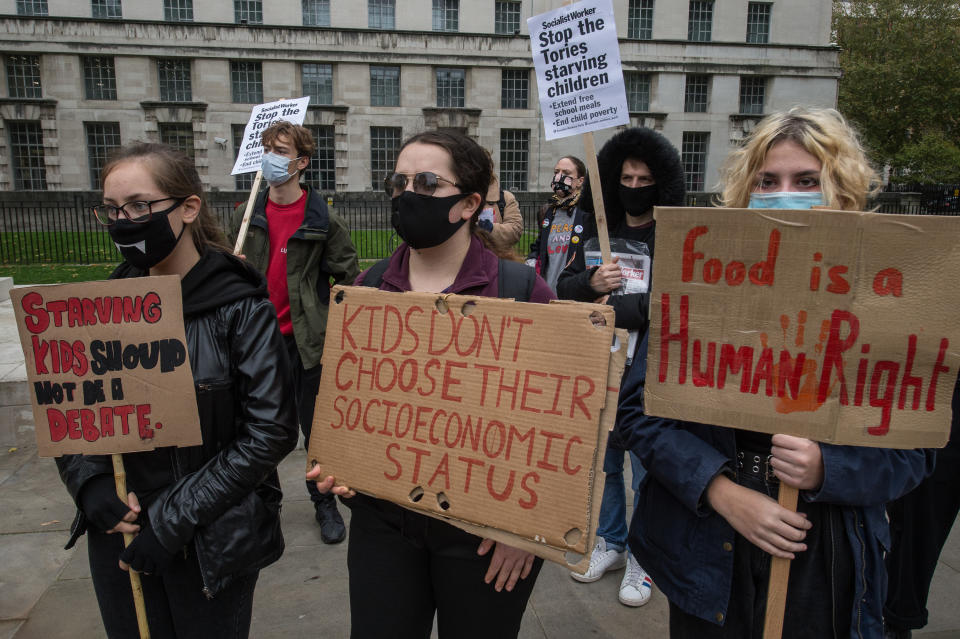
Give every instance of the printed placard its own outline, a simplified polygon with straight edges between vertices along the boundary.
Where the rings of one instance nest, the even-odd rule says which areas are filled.
[[[480,297],[418,293],[389,293],[370,288],[337,286],[332,292],[321,382],[308,457],[342,485],[453,521],[507,531],[543,547],[588,554],[598,505],[594,503],[606,433],[600,426],[601,413],[608,400],[608,373],[614,320],[611,307],[576,303],[543,305]]]
[[[630,124],[612,4],[612,0],[582,0],[570,5],[529,18],[528,23],[546,139],[550,140],[603,129],[618,125]]]
[[[943,447],[949,435],[952,393],[958,370],[960,330],[955,314],[960,305],[960,252],[956,246],[960,217],[908,216],[853,212],[702,208],[657,208],[657,270],[653,286],[645,402],[649,414],[770,433],[785,433],[830,443],[894,448]]]
[[[300,98],[280,100],[255,106],[252,111],[251,116],[245,128],[238,155],[231,175],[253,172],[260,170],[263,150],[260,137],[263,130],[276,121],[285,120],[297,125],[303,124],[308,108],[310,96]]]
[[[202,443],[193,379],[186,346],[179,276],[161,276],[69,284],[14,288],[11,293],[30,386],[39,456],[48,457],[69,454],[104,454],[138,452],[164,446],[188,446]]]

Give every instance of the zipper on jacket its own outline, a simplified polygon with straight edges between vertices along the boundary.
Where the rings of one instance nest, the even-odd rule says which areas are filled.
[[[836,576],[836,559],[837,551],[835,522],[836,512],[832,506],[825,505],[825,509],[828,517],[828,532],[830,540],[830,578],[832,599],[831,603],[832,633],[836,639],[841,639],[836,635],[837,623],[837,602],[838,586]]]
[[[196,552],[198,564],[200,568],[201,581],[203,585],[202,592],[208,600],[212,599],[214,595],[207,585],[206,579],[206,575],[201,553],[197,544],[197,539],[195,534],[193,538],[194,551]],[[177,448],[172,448],[170,452],[173,461],[174,477],[176,481],[179,481],[183,475],[180,465],[180,461],[179,457],[176,453]],[[186,560],[187,554],[186,545],[184,548],[184,556]]]
[[[861,590],[858,594],[858,600],[855,605],[857,606],[857,626],[856,628],[857,636],[863,639],[862,628],[862,617],[863,613],[864,597],[859,595],[866,595],[865,554],[865,544],[860,531],[862,527],[859,516],[858,510],[853,510],[855,529],[855,534],[860,545],[859,549],[861,562],[860,581],[860,586]]]

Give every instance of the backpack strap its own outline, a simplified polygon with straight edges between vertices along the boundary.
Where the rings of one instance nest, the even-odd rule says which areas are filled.
[[[389,265],[390,258],[385,258],[380,260],[368,269],[360,285],[364,286],[378,288],[382,282],[382,278]]]
[[[501,221],[504,217],[504,212],[506,205],[504,192],[504,188],[500,188],[499,193],[499,199],[497,203],[500,211]]]
[[[524,302],[528,302],[531,298],[536,279],[536,271],[524,263],[500,258],[498,272],[498,297]]]

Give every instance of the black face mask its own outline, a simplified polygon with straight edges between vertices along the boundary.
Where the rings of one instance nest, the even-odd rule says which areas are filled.
[[[657,184],[633,188],[620,185],[618,191],[620,201],[626,212],[634,216],[638,216],[642,215],[657,204],[658,193]]]
[[[443,197],[437,197],[419,194],[409,191],[405,191],[392,199],[392,215],[391,222],[398,235],[413,249],[425,249],[440,245],[452,236],[467,220],[461,218],[455,223],[449,223],[449,213],[451,208],[467,196],[466,194],[459,194]]]
[[[165,210],[152,213],[150,219],[143,223],[134,223],[123,217],[119,218],[115,223],[108,227],[108,232],[124,259],[132,265],[142,270],[148,270],[162,261],[172,253],[184,232],[186,225],[184,223],[179,234],[174,236],[167,215],[183,203],[182,198],[177,204]]]
[[[551,183],[551,189],[561,197],[568,197],[573,190],[573,178],[559,173],[554,175],[554,178]]]

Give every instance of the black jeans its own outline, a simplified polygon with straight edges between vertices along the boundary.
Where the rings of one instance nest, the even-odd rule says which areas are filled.
[[[888,589],[884,610],[884,620],[889,627],[900,630],[922,629],[928,622],[927,600],[930,586],[942,549],[960,510],[960,441],[950,441],[945,449],[938,450],[935,469],[932,475],[924,480],[916,489],[887,506],[892,534],[892,551],[887,555]]]
[[[313,418],[322,369],[322,365],[318,365],[310,369],[304,369],[293,335],[284,336],[290,363],[293,373],[299,423],[305,442],[305,448],[309,449]],[[326,501],[335,499],[332,493],[322,494],[317,490],[315,482],[305,481],[306,487],[312,502],[316,505]]]
[[[182,551],[177,554],[169,568],[162,576],[140,574],[150,632],[153,639],[243,639],[249,635],[254,593],[258,572],[242,577],[210,599],[205,596],[198,563],[192,544],[187,544],[186,557]],[[118,559],[123,547],[123,535],[103,533],[91,530],[87,532],[89,560],[92,578],[105,630],[110,639],[131,639],[139,636],[129,574],[118,567]]]
[[[443,639],[508,639],[518,634],[522,617],[543,561],[537,557],[529,577],[518,581],[512,592],[494,590],[494,585],[483,582],[493,551],[482,557],[475,553],[482,539],[446,523],[382,501],[360,495],[353,498],[348,557],[351,616],[351,638],[356,639],[426,639],[430,637],[435,611],[438,619],[438,635]]]
[[[849,636],[853,606],[854,579],[851,549],[845,535],[839,506],[807,502],[801,497],[798,501],[798,511],[806,513],[813,526],[806,534],[807,550],[797,554],[791,563],[783,628],[783,639],[840,638]],[[675,639],[760,639],[763,634],[771,556],[758,548],[738,533],[734,545],[734,563],[730,599],[725,619],[720,626],[687,613],[670,603],[670,638]],[[777,499],[777,484],[768,484],[755,478],[741,475],[736,482]]]

